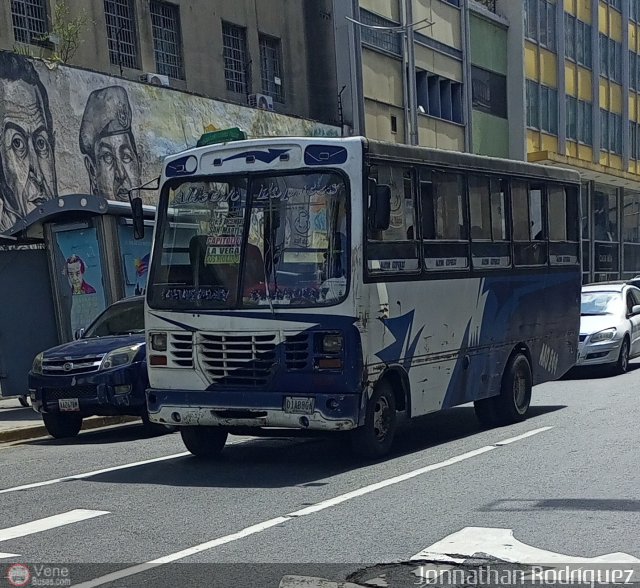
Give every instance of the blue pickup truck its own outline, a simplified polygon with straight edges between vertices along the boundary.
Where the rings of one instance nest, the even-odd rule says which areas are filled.
[[[41,414],[47,431],[55,438],[75,437],[81,429],[83,418],[95,415],[107,416],[124,415],[140,416],[148,433],[160,433],[169,431],[165,426],[149,423],[144,392],[148,386],[144,328],[144,297],[134,297],[117,302],[104,310],[85,331],[77,334],[76,340],[44,351],[36,357],[29,375],[29,393],[33,408]]]

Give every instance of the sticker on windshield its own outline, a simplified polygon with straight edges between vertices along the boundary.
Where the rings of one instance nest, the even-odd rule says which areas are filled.
[[[198,288],[192,287],[182,287],[180,288],[164,288],[161,294],[162,300],[168,300],[184,302],[202,301],[221,302],[226,302],[229,297],[229,290],[221,287],[202,287]]]
[[[241,237],[213,236],[207,236],[207,248],[204,265],[228,264],[239,264],[240,260]]]

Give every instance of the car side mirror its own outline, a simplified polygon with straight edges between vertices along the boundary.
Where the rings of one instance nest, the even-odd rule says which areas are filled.
[[[77,340],[81,339],[83,337],[85,330],[84,328],[79,328],[74,334],[74,339]]]
[[[371,229],[379,231],[388,229],[390,225],[391,205],[391,187],[388,185],[375,185],[371,196],[370,219]]]
[[[640,314],[640,305],[635,305],[632,307],[631,314],[635,315],[636,314]]]
[[[145,231],[144,222],[143,205],[141,197],[136,197],[131,199],[131,205],[133,225],[134,234],[134,238],[137,240],[143,239]]]

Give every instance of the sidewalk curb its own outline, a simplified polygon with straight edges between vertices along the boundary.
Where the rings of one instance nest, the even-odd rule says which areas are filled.
[[[4,443],[27,440],[50,436],[44,425],[36,425],[1,431],[0,432],[0,443]],[[83,422],[81,431],[85,431],[108,426],[128,423],[138,421],[140,417],[128,416],[101,416],[86,418]]]

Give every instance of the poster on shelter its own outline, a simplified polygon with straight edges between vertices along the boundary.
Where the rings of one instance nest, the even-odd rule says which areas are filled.
[[[68,281],[68,285],[72,294],[71,321],[72,334],[79,329],[87,327],[105,307],[105,298],[102,277],[102,270],[96,228],[81,228],[56,233],[57,243],[65,259],[63,271]]]
[[[125,297],[144,295],[146,291],[151,247],[151,231],[146,231],[144,239],[137,240],[134,238],[133,227],[128,225],[123,225],[119,227],[120,244],[122,255],[123,269],[125,281]]]

